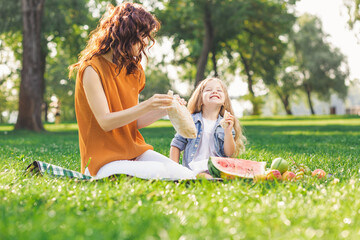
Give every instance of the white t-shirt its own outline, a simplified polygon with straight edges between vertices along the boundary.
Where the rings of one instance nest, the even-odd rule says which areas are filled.
[[[201,138],[199,144],[197,151],[195,154],[194,159],[189,164],[190,167],[196,174],[204,171],[208,170],[207,164],[210,156],[216,156],[216,153],[214,139],[214,129],[216,121],[217,120],[210,120],[203,118],[203,133]]]

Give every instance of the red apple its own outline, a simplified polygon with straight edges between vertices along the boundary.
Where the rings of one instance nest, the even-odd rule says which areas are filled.
[[[326,172],[324,170],[320,169],[315,169],[312,173],[312,175],[313,177],[317,177],[319,179],[324,178],[326,176]]]
[[[294,178],[296,178],[296,174],[290,171],[287,171],[283,173],[282,178],[284,180],[293,181],[297,180]]]
[[[269,171],[266,176],[266,179],[270,181],[274,181],[276,179],[278,181],[282,180],[282,176],[279,170],[275,170],[273,169]]]

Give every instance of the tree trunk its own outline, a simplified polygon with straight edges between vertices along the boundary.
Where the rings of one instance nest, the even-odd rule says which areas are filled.
[[[247,76],[248,88],[248,90],[251,96],[254,97],[255,97],[253,89],[253,83],[252,76],[250,72],[250,67],[248,62],[247,59],[245,59],[241,53],[240,53],[242,64],[243,62],[244,69]]]
[[[250,100],[253,106],[253,110],[252,115],[260,115],[261,109],[260,111],[261,104],[257,100],[253,90],[253,81],[249,63],[247,59],[240,53],[241,61],[243,65],[245,72],[247,76],[248,89],[250,96]]]
[[[20,87],[19,100],[19,112],[17,122],[14,129],[26,129],[36,131],[42,131],[44,130],[41,118],[41,114],[44,88],[44,68],[45,64],[41,49],[41,22],[43,13],[44,1],[46,0],[22,0],[23,33],[23,55]]]
[[[311,99],[311,91],[310,87],[306,84],[304,84],[304,87],[307,95],[309,107],[310,107],[311,113],[313,115],[315,115],[315,110],[314,112],[313,105]]]
[[[216,49],[212,48],[212,57],[213,67],[214,73],[214,77],[219,77],[217,69],[217,63],[215,50]]]
[[[277,92],[278,95],[282,102],[287,115],[293,115],[290,107],[289,98],[290,96],[286,94],[284,97],[280,92]]]
[[[203,41],[203,45],[201,54],[197,63],[197,70],[195,82],[195,88],[198,84],[198,83],[204,79],[204,74],[206,67],[209,53],[212,47],[213,41],[213,30],[211,20],[211,13],[208,5],[206,4],[204,7],[204,17],[205,33]]]

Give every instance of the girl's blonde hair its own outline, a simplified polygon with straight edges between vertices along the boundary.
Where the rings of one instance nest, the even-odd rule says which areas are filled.
[[[193,93],[188,102],[188,106],[187,107],[191,114],[201,112],[203,103],[202,98],[203,92],[206,85],[209,81],[218,81],[221,85],[225,96],[225,100],[224,104],[221,108],[219,113],[223,118],[225,110],[229,111],[233,116],[234,113],[228,93],[227,88],[223,81],[219,78],[211,77],[213,78],[208,78],[200,82]],[[243,135],[241,126],[239,120],[235,118],[234,126],[235,134],[235,151],[232,157],[237,157],[241,153],[245,151],[245,147],[246,137]]]

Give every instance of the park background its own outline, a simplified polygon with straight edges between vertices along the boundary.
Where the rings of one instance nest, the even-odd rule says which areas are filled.
[[[69,80],[67,67],[75,62],[89,34],[95,27],[107,4],[114,1],[92,0],[24,0],[14,1],[0,0],[0,220],[0,239],[255,239],[360,239],[360,119],[358,110],[359,102],[359,0],[172,0],[149,0],[139,1],[156,14],[162,23],[157,43],[150,51],[148,63],[144,62],[148,83],[140,97],[142,101],[155,93],[174,89],[187,99],[197,82],[207,76],[217,75],[228,83],[233,102],[247,139],[246,150],[239,158],[266,162],[269,169],[273,158],[282,157],[298,170],[296,163],[306,165],[312,170],[320,168],[326,171],[328,177],[319,179],[307,175],[295,182],[256,182],[239,179],[225,182],[144,180],[120,176],[114,180],[91,181],[26,174],[25,169],[36,160],[80,172],[80,158],[77,127],[74,111],[74,78]],[[156,151],[168,156],[170,143],[175,131],[169,120],[160,120],[140,131],[146,140]]]
[[[165,93],[172,88],[187,100],[198,82],[208,76],[217,76],[227,82],[236,116],[253,115],[271,116],[275,115],[346,114],[359,114],[360,99],[359,66],[360,47],[359,42],[358,1],[343,0],[259,1],[149,1],[140,1],[158,17],[162,24],[155,46],[149,50],[149,61],[143,60],[143,65],[146,70],[147,84],[140,97],[141,101],[156,93]],[[19,128],[43,130],[42,122],[55,122],[55,116],[62,121],[75,121],[74,104],[74,88],[75,77],[69,79],[67,67],[77,61],[77,56],[84,47],[89,34],[95,27],[108,2],[116,5],[117,1],[85,0],[59,2],[48,0],[43,1],[39,20],[22,18],[26,15],[21,6],[21,1],[1,1],[0,56],[0,122],[15,124]],[[26,27],[36,34],[25,37],[28,44],[23,44],[23,31]],[[23,47],[27,48],[26,52],[36,53],[36,56],[24,55]],[[19,105],[19,96],[23,96],[24,105]]]

